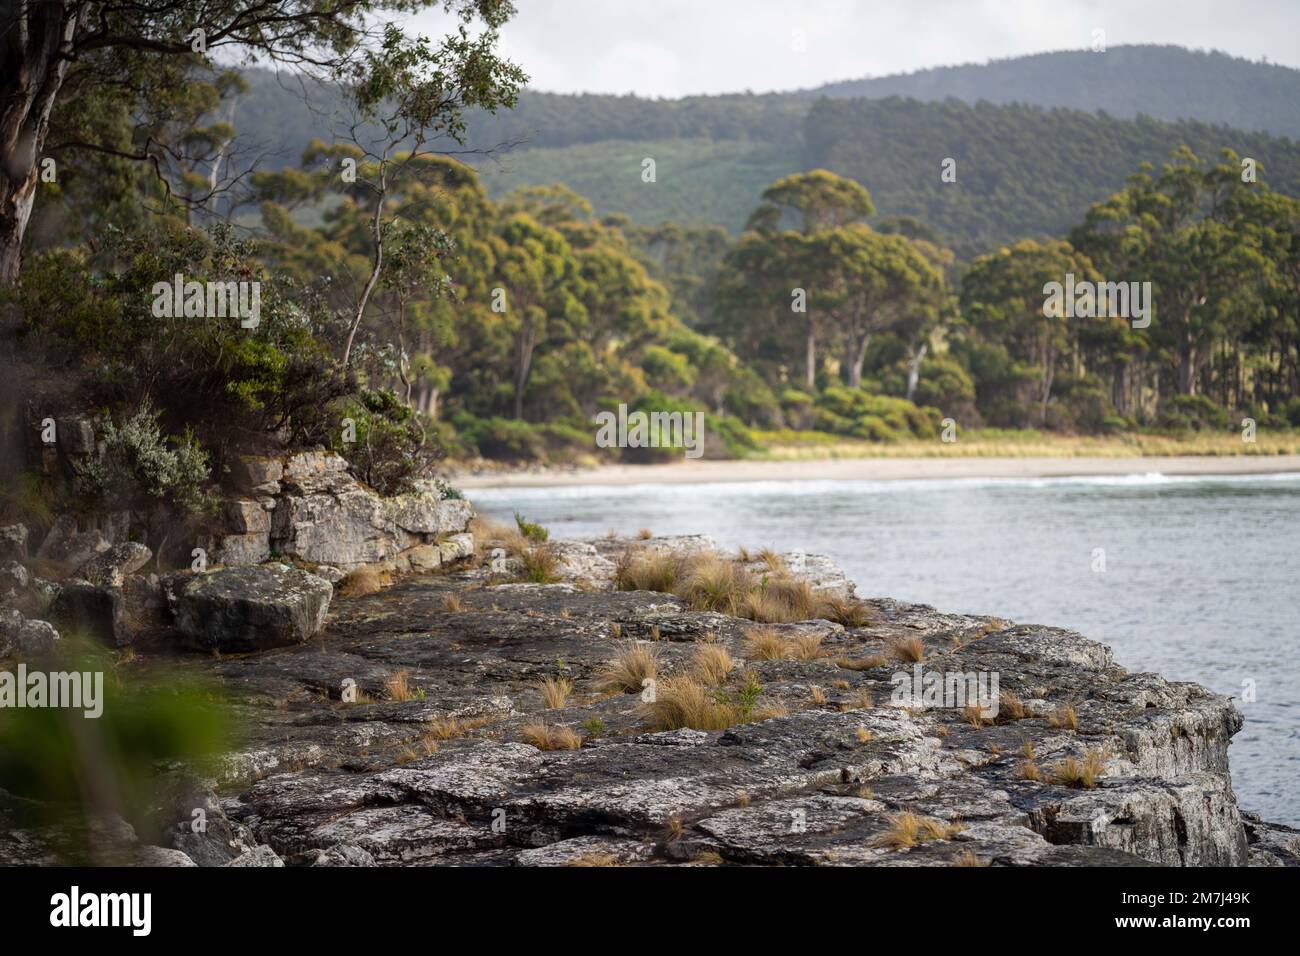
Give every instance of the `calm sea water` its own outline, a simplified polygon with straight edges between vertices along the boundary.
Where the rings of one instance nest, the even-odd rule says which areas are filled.
[[[1230,747],[1233,782],[1241,805],[1275,821],[1300,827],[1300,474],[1270,476],[1173,478],[1159,475],[1041,480],[809,481],[692,485],[475,490],[469,495],[484,513],[508,521],[516,510],[547,525],[557,537],[597,536],[612,528],[627,534],[647,526],[657,534],[708,533],[722,545],[798,549],[831,555],[857,583],[859,594],[927,603],[946,611],[991,614],[1026,622],[1068,627],[1111,646],[1121,665],[1198,683],[1236,698],[1247,722]],[[1095,571],[1098,549],[1104,550],[1105,571]],[[1245,687],[1253,681],[1256,700],[1246,700]]]

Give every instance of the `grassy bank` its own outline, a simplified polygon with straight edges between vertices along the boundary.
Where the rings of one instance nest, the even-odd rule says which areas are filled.
[[[1172,435],[1133,433],[1105,436],[1065,436],[1033,430],[982,429],[959,433],[957,441],[949,443],[936,440],[908,440],[886,443],[849,439],[821,432],[779,431],[754,431],[753,436],[761,450],[751,455],[751,459],[773,461],[879,458],[960,458],[967,457],[1038,458],[1188,456],[1222,456],[1300,454],[1300,430],[1258,432],[1255,442],[1244,442],[1239,432]]]

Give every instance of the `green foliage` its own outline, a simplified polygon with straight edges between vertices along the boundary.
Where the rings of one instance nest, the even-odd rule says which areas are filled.
[[[229,706],[212,690],[173,674],[153,679],[133,675],[130,681],[119,680],[112,659],[105,650],[65,639],[56,669],[102,676],[101,716],[87,718],[85,710],[47,707],[7,708],[0,724],[0,789],[31,804],[19,804],[39,816],[28,824],[86,824],[107,814],[118,814],[134,826],[144,843],[156,838],[160,822],[155,817],[164,789],[161,766],[183,764],[191,773],[214,773],[216,759],[235,743],[236,729]],[[88,842],[67,846],[68,863],[89,863],[91,848]]]
[[[341,407],[341,419],[351,420],[355,427],[355,441],[346,441],[341,429],[333,446],[350,464],[358,477],[382,494],[391,495],[411,490],[414,480],[428,477],[441,452],[435,436],[429,435],[411,410],[392,391],[364,389]]]
[[[937,434],[942,416],[935,408],[921,408],[904,399],[881,395],[874,395],[862,390],[836,386],[824,390],[817,398],[814,415],[816,429],[836,434],[882,442],[894,441],[904,438],[931,438]]]
[[[515,513],[514,517],[519,531],[528,540],[539,543],[546,542],[549,538],[549,532],[545,527],[537,523],[527,521],[520,513]]]
[[[204,488],[210,476],[208,457],[189,432],[180,438],[167,439],[162,435],[157,412],[146,405],[118,424],[110,418],[103,423],[104,454],[93,458],[83,466],[79,477],[82,489],[91,499],[110,509],[145,509],[165,504],[182,513],[196,512],[211,502]]]

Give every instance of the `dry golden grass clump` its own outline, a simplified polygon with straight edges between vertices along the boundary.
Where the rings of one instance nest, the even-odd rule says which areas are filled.
[[[539,692],[546,709],[560,709],[565,706],[573,690],[573,681],[565,677],[554,677],[548,676],[539,681]]]
[[[1042,780],[1042,774],[1035,761],[1035,752],[1032,740],[1026,739],[1022,747],[1021,752],[1023,759],[1019,768],[1022,779],[1038,782]]]
[[[1064,704],[1049,716],[1049,722],[1052,727],[1060,729],[1067,729],[1073,731],[1078,731],[1078,720],[1077,713],[1072,705]]]
[[[451,613],[459,613],[462,609],[462,604],[459,595],[455,593],[449,593],[443,597],[442,603],[444,611]]]
[[[855,671],[867,671],[891,663],[892,658],[880,655],[863,658],[852,658],[842,657],[836,659],[835,663],[839,668]]]
[[[859,726],[856,731],[856,738],[859,743],[867,743],[874,740],[874,734],[867,728],[863,726]]]
[[[827,704],[827,696],[820,686],[812,684],[809,688],[809,698],[811,705],[819,707]]]
[[[658,682],[654,700],[642,705],[655,730],[673,730],[685,728],[709,731],[723,730],[738,724],[784,716],[789,712],[783,703],[775,701],[760,706],[758,702],[762,689],[754,673],[748,672],[744,683],[739,689],[709,688],[689,675],[676,675]]]
[[[676,555],[663,551],[640,551],[628,550],[621,555],[615,567],[615,584],[617,589],[623,591],[650,591],[664,593],[675,593],[675,588],[682,561]]]
[[[623,865],[615,855],[608,853],[592,852],[570,858],[563,865],[567,867],[617,867]]]
[[[638,533],[638,538],[641,540],[648,540],[654,537],[652,530],[648,528],[641,528]]]
[[[1049,779],[1054,784],[1079,789],[1094,789],[1105,765],[1106,757],[1104,750],[1089,749],[1082,760],[1069,756],[1049,767]]]
[[[892,644],[890,650],[895,659],[904,662],[921,662],[924,658],[924,645],[921,639],[915,635],[910,637],[896,639]]]
[[[745,632],[745,648],[747,657],[752,660],[770,661],[784,659],[786,647],[780,632],[772,628],[754,628]]]
[[[707,686],[716,687],[724,683],[736,666],[728,651],[720,645],[709,643],[696,646],[690,665],[690,672],[696,679]]]
[[[754,628],[745,632],[746,646],[746,655],[753,660],[799,660],[808,661],[817,659],[822,655],[821,644],[824,637],[813,634],[802,634],[785,637],[776,628]]]
[[[547,542],[529,544],[518,553],[517,557],[522,566],[521,579],[529,583],[542,584],[554,583],[559,580],[560,560],[552,545]]]
[[[815,592],[807,580],[792,575],[782,559],[770,550],[761,551],[758,559],[765,569],[760,575],[749,569],[748,552],[742,551],[732,558],[708,550],[675,555],[661,550],[630,549],[620,557],[615,569],[615,583],[618,590],[642,590],[673,594],[688,602],[693,609],[723,613],[765,623],[791,623],[825,617],[853,627],[870,619],[870,608],[840,595]]]
[[[640,693],[646,681],[656,678],[658,670],[659,649],[634,642],[627,645],[611,660],[603,666],[597,677],[597,688],[608,693]]]
[[[985,867],[989,864],[982,863],[973,851],[966,850],[954,857],[950,865],[954,867]]]
[[[874,622],[879,618],[876,612],[863,601],[846,597],[836,593],[821,598],[820,616],[848,628],[862,627]]]
[[[977,704],[969,704],[962,710],[963,719],[977,729],[993,722],[993,721],[984,716],[982,705]]]
[[[1010,692],[1002,692],[999,697],[999,706],[995,721],[999,724],[1023,720],[1030,716],[1019,696]]]
[[[891,817],[891,828],[879,835],[873,842],[874,846],[892,849],[906,849],[931,840],[950,840],[965,828],[960,823],[942,821],[934,818],[926,817],[904,810]]]
[[[543,751],[576,750],[581,747],[581,737],[569,727],[548,725],[543,722],[526,725],[521,728],[521,735],[524,741]]]
[[[376,593],[390,582],[389,574],[373,566],[364,566],[349,573],[338,585],[338,589],[341,596],[350,598],[363,596]]]
[[[389,700],[402,702],[409,701],[419,696],[415,690],[411,688],[409,681],[410,673],[409,669],[401,669],[390,675],[385,681],[384,687]]]
[[[488,723],[486,719],[467,720],[453,717],[442,717],[429,720],[427,726],[426,738],[433,741],[454,739],[463,736],[469,731]]]

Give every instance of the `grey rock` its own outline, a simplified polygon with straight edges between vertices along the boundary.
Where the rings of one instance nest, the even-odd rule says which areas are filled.
[[[96,555],[108,549],[110,544],[99,530],[79,531],[76,519],[68,515],[63,515],[56,519],[37,552],[37,558],[58,562],[70,568],[79,568]]]
[[[237,535],[269,533],[271,525],[268,510],[255,500],[245,499],[229,500],[224,505],[223,512],[227,526]]]
[[[212,557],[215,563],[229,567],[243,567],[257,565],[269,559],[272,552],[268,533],[230,534],[220,538]]]
[[[64,582],[50,609],[50,617],[69,633],[80,634],[112,647],[121,647],[130,644],[133,636],[128,624],[126,603],[122,588],[100,586],[84,580],[73,579]]]
[[[153,556],[150,548],[138,542],[126,542],[112,547],[96,555],[82,565],[76,576],[93,584],[110,587],[120,587],[127,576],[135,573],[145,566]]]
[[[0,562],[16,561],[25,562],[28,557],[28,546],[29,532],[25,525],[19,523],[0,527]]]
[[[182,585],[176,595],[176,624],[181,631],[203,647],[232,652],[259,650],[302,643],[316,633],[324,623],[333,591],[329,582],[310,573],[281,564],[271,564],[257,567],[224,569],[198,575]]]
[[[134,862],[136,866],[145,867],[196,867],[196,863],[181,851],[156,846],[142,845],[136,850]]]
[[[231,467],[231,479],[237,488],[247,493],[254,493],[261,486],[275,485],[278,493],[278,483],[284,472],[283,462],[276,458],[252,456],[243,456]]]
[[[15,593],[27,589],[29,582],[29,575],[27,569],[16,560],[0,563],[0,596],[10,593]]]
[[[52,654],[60,638],[59,632],[48,622],[39,620],[28,620],[21,625],[13,639],[14,649],[22,656],[29,658],[37,658]]]

